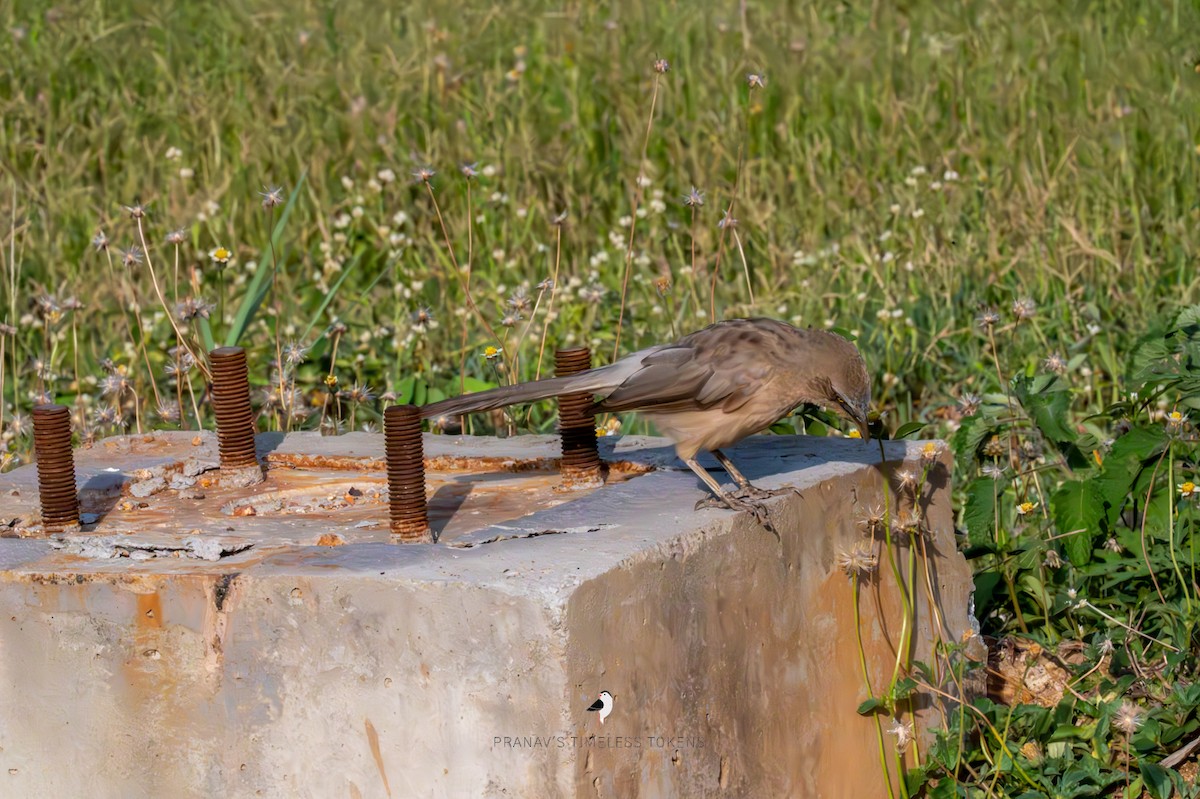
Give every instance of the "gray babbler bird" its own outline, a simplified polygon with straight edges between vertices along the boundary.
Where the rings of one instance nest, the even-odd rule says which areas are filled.
[[[494,409],[575,392],[588,392],[598,397],[593,407],[596,412],[641,411],[663,434],[674,441],[679,458],[712,490],[720,506],[749,511],[761,518],[761,509],[747,500],[760,500],[775,493],[754,487],[720,449],[763,430],[805,402],[828,407],[857,424],[865,440],[869,436],[867,419],[871,382],[861,355],[852,342],[824,330],[800,329],[774,319],[727,319],[685,336],[676,342],[643,349],[606,366],[590,369],[573,375],[511,385],[439,401],[422,407],[423,418],[436,418]],[[711,452],[740,487],[729,493],[695,460],[700,449]]]

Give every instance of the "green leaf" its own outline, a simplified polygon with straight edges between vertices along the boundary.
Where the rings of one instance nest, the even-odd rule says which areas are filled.
[[[475,393],[495,388],[497,384],[469,376],[463,379],[462,383],[464,393]]]
[[[1170,773],[1169,769],[1156,764],[1143,761],[1138,766],[1147,788],[1153,799],[1170,799],[1173,792]]]
[[[955,433],[953,439],[953,445],[956,459],[961,463],[967,464],[974,462],[979,448],[983,441],[993,433],[997,425],[995,417],[987,414],[978,413],[963,420],[959,428]]]
[[[309,321],[299,340],[306,340],[313,327],[319,322],[322,315],[327,307],[337,295],[342,284],[355,269],[361,260],[364,250],[360,248],[352,257],[349,262],[343,269],[337,280],[324,295],[321,302]]]
[[[1132,429],[1115,441],[1103,463],[1100,473],[1094,482],[1096,494],[1103,503],[1106,521],[1111,527],[1124,506],[1128,495],[1145,464],[1159,455],[1165,447],[1167,441],[1165,431],[1160,427],[1138,427]]]
[[[1070,393],[1065,390],[1049,390],[1054,383],[1044,378],[1022,378],[1014,382],[1014,392],[1026,412],[1047,439],[1058,444],[1074,444],[1077,438],[1076,433],[1067,426],[1067,417],[1071,402]]]
[[[1072,480],[1064,483],[1052,497],[1053,515],[1064,551],[1075,566],[1085,566],[1091,559],[1094,538],[1100,534],[1100,522],[1103,516],[1103,505],[1096,494],[1094,482],[1089,480]]]
[[[307,174],[303,172],[278,218],[268,244],[260,252],[259,264],[235,315],[233,322],[225,338],[225,346],[236,346],[255,316],[270,287],[270,277],[275,270],[265,262],[273,249],[278,255],[280,262],[284,261],[283,254],[279,252],[282,232],[298,198]]]
[[[211,352],[216,347],[209,320],[207,318],[199,317],[197,322],[205,352]]]
[[[903,699],[911,695],[917,686],[916,680],[910,677],[906,677],[897,681],[893,686],[891,694],[894,700]]]
[[[859,705],[856,711],[859,715],[869,715],[885,706],[881,698],[873,697],[866,700]]]
[[[926,427],[926,423],[917,421],[912,421],[900,426],[893,435],[893,439],[901,439],[917,433]]]
[[[996,483],[992,478],[980,478],[970,483],[966,489],[966,499],[962,520],[967,532],[968,544],[973,548],[994,549]]]

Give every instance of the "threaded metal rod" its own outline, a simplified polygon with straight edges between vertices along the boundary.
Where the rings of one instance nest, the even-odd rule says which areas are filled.
[[[432,541],[427,514],[426,491],[420,409],[413,405],[392,405],[384,411],[385,451],[389,492],[389,515],[391,532],[403,543],[427,543]]]
[[[226,469],[257,466],[255,443],[255,424],[251,405],[247,363],[245,351],[240,347],[220,347],[209,352],[212,369],[212,403],[216,421],[221,466]]]
[[[70,411],[66,406],[54,404],[41,404],[33,409],[34,442],[37,464],[38,482],[43,524],[46,532],[56,532],[72,526],[76,526],[80,523],[79,504],[71,441],[71,428]]]
[[[562,446],[561,473],[565,479],[594,481],[601,479],[601,464],[597,447],[597,439],[593,409],[594,399],[589,392],[580,392],[558,396],[559,414],[559,423]],[[591,368],[591,353],[587,347],[558,349],[555,354],[556,376],[564,376],[578,373]]]

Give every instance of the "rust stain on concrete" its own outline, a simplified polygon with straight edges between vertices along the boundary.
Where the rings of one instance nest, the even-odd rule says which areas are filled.
[[[381,777],[385,791],[388,797],[392,796],[383,760],[378,734],[372,722],[368,719],[364,719],[365,730],[370,748]]]

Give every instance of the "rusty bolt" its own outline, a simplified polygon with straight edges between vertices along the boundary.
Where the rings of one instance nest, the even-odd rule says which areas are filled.
[[[71,441],[71,423],[69,410],[66,406],[54,404],[41,404],[33,409],[34,441],[43,524],[47,532],[55,532],[80,524],[79,505]]]
[[[571,481],[593,482],[601,479],[601,464],[598,451],[593,407],[594,399],[589,391],[562,395],[558,398],[559,410],[559,423],[562,446],[562,462],[561,471],[564,478]],[[555,354],[556,376],[564,376],[578,373],[591,368],[591,354],[587,346],[556,350]]]
[[[244,349],[240,347],[220,347],[209,352],[212,369],[212,403],[216,419],[221,467],[225,469],[238,469],[258,465],[255,446],[255,425],[250,397],[247,361]]]
[[[389,492],[389,515],[391,532],[403,543],[428,543],[433,541],[428,522],[420,409],[413,405],[392,405],[384,411],[385,450]]]

